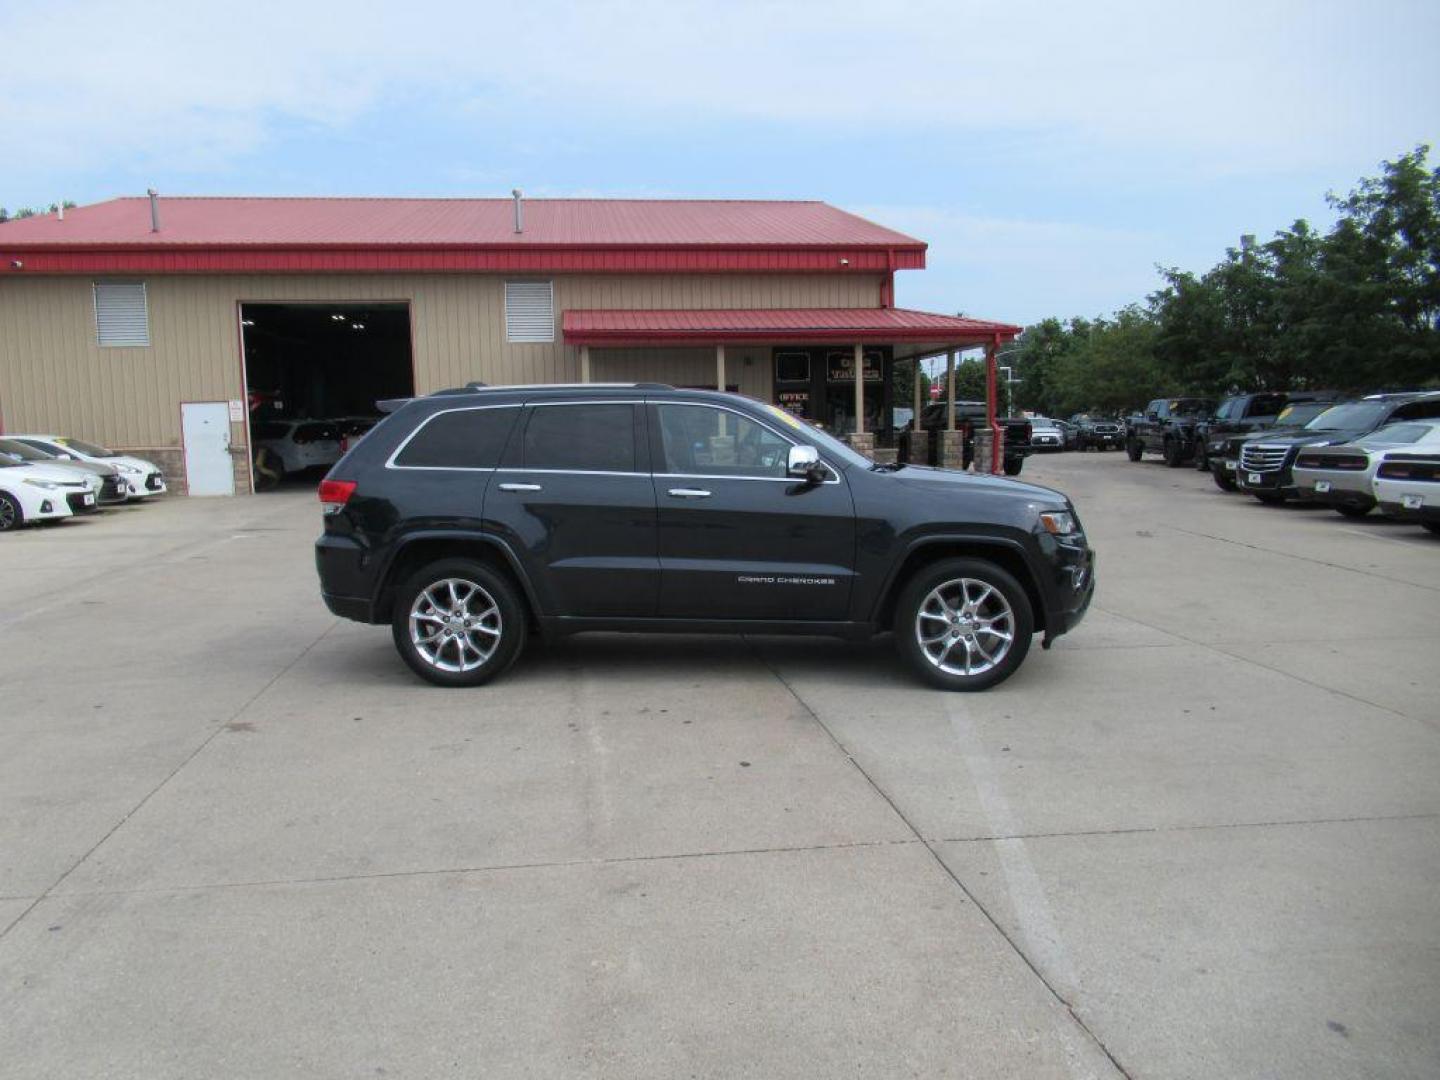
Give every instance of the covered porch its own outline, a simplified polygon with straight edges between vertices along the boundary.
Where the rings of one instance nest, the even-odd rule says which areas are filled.
[[[1001,344],[1014,338],[1021,328],[1007,323],[893,308],[678,310],[567,310],[562,319],[564,342],[578,349],[580,381],[656,381],[744,393],[771,402],[885,459],[894,453],[904,425],[895,424],[895,409],[909,409],[916,427],[927,402],[921,400],[920,364],[928,358],[946,355],[948,378],[943,400],[953,401],[955,356],[960,350],[986,348],[992,419],[994,398],[994,356]],[[895,400],[895,373],[905,364],[915,372],[909,401]],[[944,426],[954,432],[953,410]]]

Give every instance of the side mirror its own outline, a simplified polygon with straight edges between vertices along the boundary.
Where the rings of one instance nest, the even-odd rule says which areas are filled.
[[[800,445],[789,448],[787,459],[787,475],[817,483],[824,478],[824,468],[820,463],[818,451],[815,447],[808,445]]]

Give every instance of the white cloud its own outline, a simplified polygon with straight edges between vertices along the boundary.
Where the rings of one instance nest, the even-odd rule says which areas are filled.
[[[399,98],[444,111],[580,113],[611,127],[681,122],[674,139],[714,118],[814,125],[832,134],[883,127],[953,144],[976,132],[1024,132],[1091,161],[1116,153],[1145,154],[1220,173],[1377,159],[1439,129],[1440,77],[1430,51],[1440,29],[1440,6],[1412,1],[1359,6],[1337,0],[1186,4],[1109,0],[1084,3],[968,2],[687,3],[676,0],[580,3],[302,3],[253,0],[243,5],[177,5],[168,0],[14,6],[0,17],[0,150],[27,171],[87,169],[149,161],[223,164],[262,148],[279,125],[343,129],[377,104]]]

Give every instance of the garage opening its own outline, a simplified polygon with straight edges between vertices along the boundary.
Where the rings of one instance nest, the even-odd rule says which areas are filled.
[[[285,485],[314,484],[343,453],[348,443],[362,436],[379,418],[376,401],[414,395],[409,304],[403,303],[326,303],[242,303],[240,312],[256,491],[272,490]]]

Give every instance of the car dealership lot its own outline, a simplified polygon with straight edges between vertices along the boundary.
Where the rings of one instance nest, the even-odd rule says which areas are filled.
[[[319,603],[309,547],[320,526],[314,495],[161,502],[2,538],[0,571],[0,1074],[8,1076],[546,1076],[1432,1076],[1440,1065],[1440,541],[1417,528],[1223,495],[1204,474],[1092,453],[1029,460],[1024,476],[1071,493],[1099,552],[1099,591],[1087,621],[990,693],[951,696],[914,683],[887,640],[865,648],[823,640],[588,637],[528,651],[511,673],[485,690],[447,691],[420,684],[396,658],[386,630],[338,622]]]

